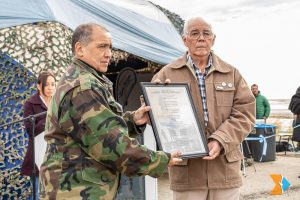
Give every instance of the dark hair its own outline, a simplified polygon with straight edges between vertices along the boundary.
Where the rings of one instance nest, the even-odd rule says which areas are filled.
[[[52,76],[56,82],[56,80],[55,77],[53,73],[49,71],[41,71],[39,75],[37,80],[37,84],[41,84],[42,86],[41,92],[45,95],[44,93],[44,89],[46,85],[47,79],[50,76]],[[40,94],[40,91],[37,92]]]
[[[91,36],[93,31],[93,27],[96,26],[107,32],[109,32],[106,28],[97,24],[93,23],[86,23],[88,24],[83,24],[78,26],[75,30],[72,37],[72,52],[74,56],[75,54],[75,45],[78,41],[79,42],[86,44],[90,42],[91,40]]]
[[[256,84],[252,84],[251,87],[258,87],[258,85]]]

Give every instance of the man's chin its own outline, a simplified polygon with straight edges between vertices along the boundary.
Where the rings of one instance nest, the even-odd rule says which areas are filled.
[[[194,54],[194,55],[199,57],[208,56],[209,54],[209,52],[205,50],[197,50],[199,51],[195,51]]]
[[[106,73],[108,69],[108,64],[104,64],[106,65],[101,65],[98,69],[98,71],[102,73]]]

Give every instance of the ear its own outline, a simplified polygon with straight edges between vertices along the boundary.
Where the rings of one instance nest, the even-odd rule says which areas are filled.
[[[41,92],[42,94],[42,83],[38,84],[37,83],[37,88],[40,94]]]
[[[78,41],[75,45],[75,55],[79,57],[82,57],[84,52],[83,45],[79,42]]]
[[[212,47],[214,45],[216,37],[215,33],[214,36],[212,40]]]
[[[185,46],[188,47],[187,44],[187,36],[186,35],[182,35],[182,39]]]

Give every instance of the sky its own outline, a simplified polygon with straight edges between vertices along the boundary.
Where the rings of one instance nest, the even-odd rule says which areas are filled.
[[[249,85],[254,83],[258,84],[261,94],[265,96],[269,99],[290,99],[300,85],[300,0],[225,0],[189,0],[185,1],[181,0],[151,0],[152,2],[161,6],[179,15],[185,20],[192,16],[200,16],[207,20],[212,26],[217,38],[213,47],[214,52],[227,62],[238,68]]]

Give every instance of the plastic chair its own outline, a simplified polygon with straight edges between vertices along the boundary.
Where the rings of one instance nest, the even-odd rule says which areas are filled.
[[[283,145],[283,142],[287,142],[287,144],[284,149],[285,151],[285,156],[286,154],[286,153],[288,149],[289,144],[290,140],[292,142],[293,150],[295,153],[295,148],[296,150],[294,143],[294,141],[292,139],[292,134],[284,133],[280,133],[278,134],[279,138],[279,144],[280,146],[282,142]]]

